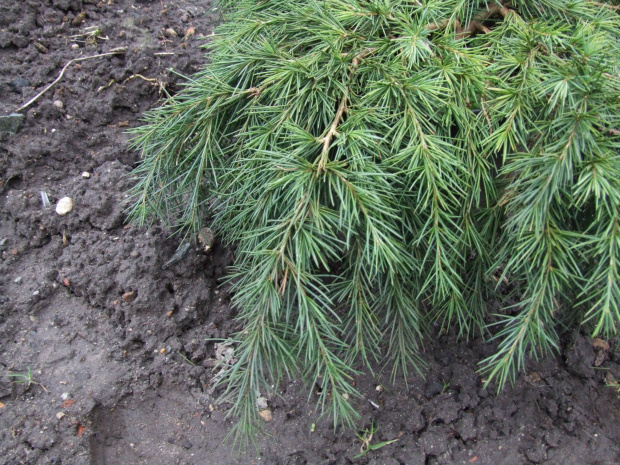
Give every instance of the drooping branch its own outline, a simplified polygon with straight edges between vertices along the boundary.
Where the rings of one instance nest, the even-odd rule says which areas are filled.
[[[375,51],[375,48],[368,48],[354,57],[352,61],[352,65],[348,77],[348,83],[346,89],[341,99],[338,109],[334,118],[326,135],[321,139],[323,146],[320,157],[317,172],[318,175],[323,172],[328,160],[329,149],[333,138],[337,133],[338,127],[347,108],[347,102],[351,84],[358,66],[361,61],[369,54]]]

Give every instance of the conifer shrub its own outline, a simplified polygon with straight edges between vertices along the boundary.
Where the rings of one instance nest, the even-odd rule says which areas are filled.
[[[245,436],[259,426],[257,399],[285,377],[301,377],[312,387],[321,410],[331,412],[336,423],[352,424],[356,419],[354,375],[380,361],[394,376],[425,368],[418,349],[427,324],[436,323],[465,337],[478,333],[498,339],[497,352],[481,362],[481,370],[500,387],[513,378],[529,356],[543,356],[558,348],[560,329],[583,325],[590,334],[614,335],[620,318],[620,20],[617,6],[582,0],[514,0],[502,3],[479,0],[240,0],[221,3],[225,19],[208,45],[210,63],[179,92],[145,115],[145,124],[134,131],[133,146],[142,153],[130,214],[139,223],[157,217],[181,232],[199,231],[206,217],[224,241],[236,247],[236,260],[229,276],[240,329],[232,338],[234,351],[224,367],[221,398],[239,420],[234,431]],[[505,281],[515,292],[499,314],[491,315],[486,305]]]

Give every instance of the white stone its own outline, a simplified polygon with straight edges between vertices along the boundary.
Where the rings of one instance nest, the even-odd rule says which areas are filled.
[[[84,171],[81,176],[84,178],[90,178],[90,173],[86,171]]]
[[[60,199],[57,203],[56,208],[56,213],[59,215],[63,216],[67,214],[73,210],[73,200],[69,197],[65,197]]]
[[[63,109],[64,107],[64,106],[63,102],[59,100],[55,100],[53,103],[53,105],[59,109]]]

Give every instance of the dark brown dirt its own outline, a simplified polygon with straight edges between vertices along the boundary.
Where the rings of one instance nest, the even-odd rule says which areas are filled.
[[[126,177],[138,159],[127,146],[126,128],[136,126],[141,113],[156,104],[162,88],[174,93],[183,79],[169,70],[191,75],[204,61],[200,38],[210,34],[217,17],[210,0],[0,0],[0,115],[9,114],[54,80],[68,60],[126,47],[126,54],[81,61],[70,66],[61,81],[27,110],[23,127],[16,135],[0,135],[0,463],[7,464],[343,464],[604,464],[620,463],[620,404],[617,391],[604,385],[620,377],[620,357],[611,346],[597,370],[592,366],[597,355],[591,340],[577,335],[558,357],[530,364],[514,386],[498,394],[483,389],[476,363],[494,350],[492,346],[479,340],[458,343],[452,336],[437,336],[426,341],[427,379],[415,377],[391,386],[388,374],[360,377],[356,383],[367,399],[357,403],[362,416],[359,427],[379,426],[372,443],[399,438],[394,442],[355,460],[361,446],[354,431],[333,432],[328,418],[319,418],[307,391],[295,381],[284,385],[269,402],[274,415],[259,443],[259,452],[239,457],[222,440],[232,424],[208,390],[213,374],[214,346],[204,339],[227,336],[234,328],[227,292],[217,285],[233,258],[230,251],[216,244],[208,254],[192,247],[182,261],[162,270],[179,243],[158,225],[149,229],[126,225],[121,203],[132,181]],[[70,195],[76,203],[72,212],[61,217],[53,210],[57,199]],[[46,192],[53,206],[42,206],[41,191]],[[98,38],[85,35],[93,26],[102,32]],[[5,375],[29,373],[30,380]]]

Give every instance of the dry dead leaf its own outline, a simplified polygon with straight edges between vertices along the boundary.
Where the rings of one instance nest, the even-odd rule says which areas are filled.
[[[76,436],[81,437],[85,431],[86,429],[86,427],[78,423],[76,431]]]
[[[62,408],[68,408],[72,406],[76,403],[75,400],[71,399],[66,399],[61,405]]]

